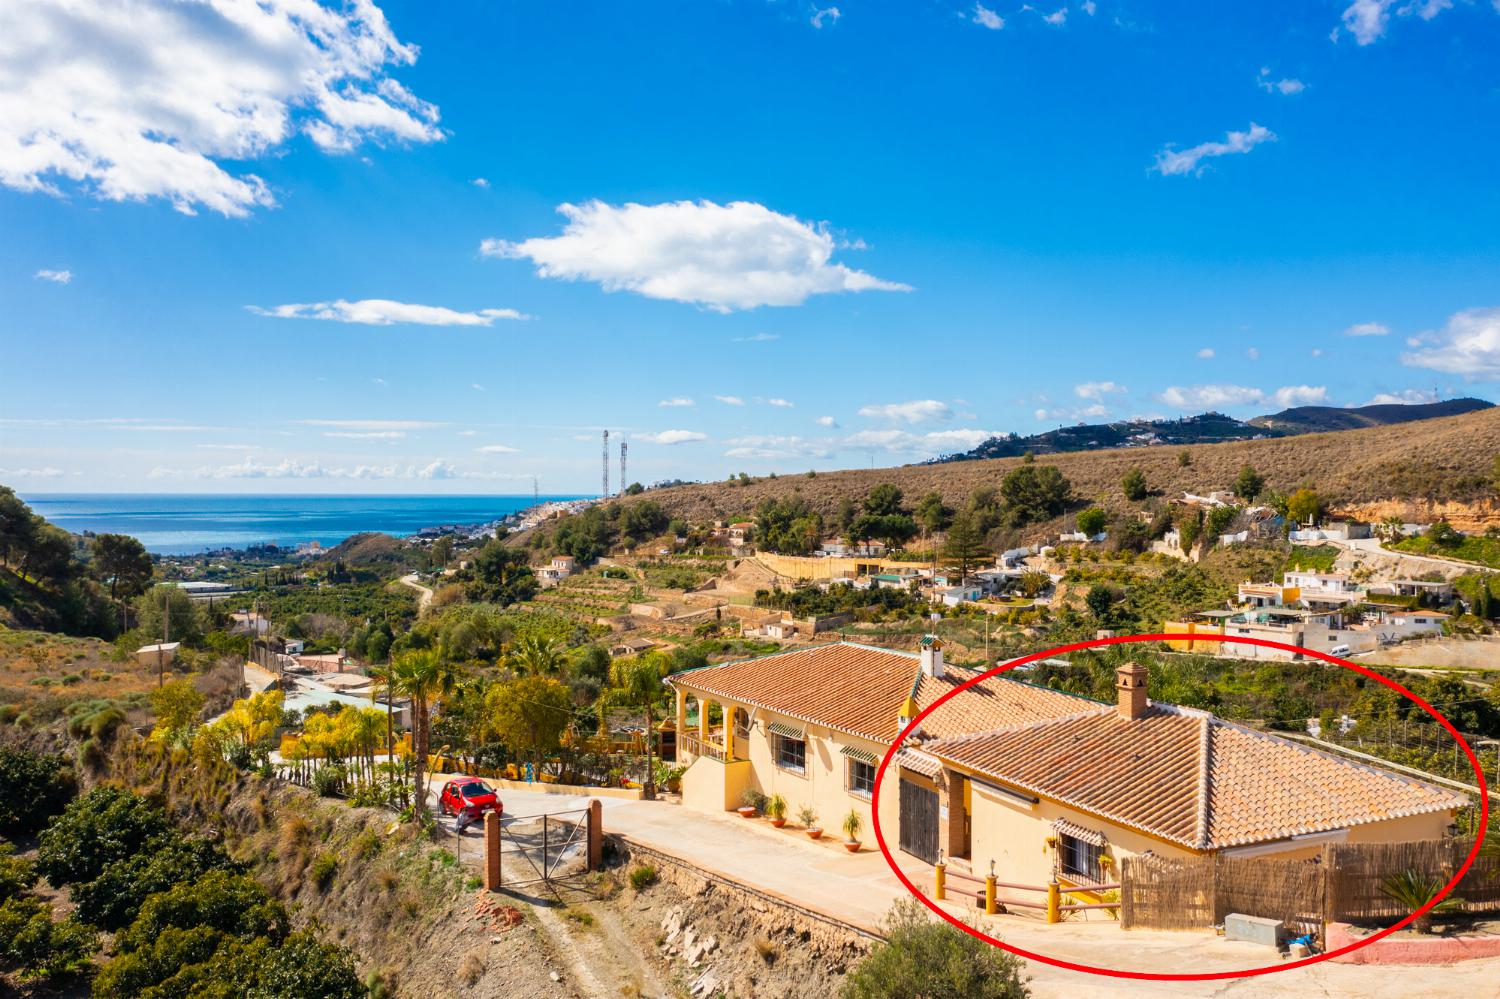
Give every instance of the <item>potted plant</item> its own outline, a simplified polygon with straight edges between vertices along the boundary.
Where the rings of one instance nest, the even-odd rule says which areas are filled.
[[[775,828],[782,828],[786,823],[787,803],[784,797],[779,793],[775,793],[767,799],[764,808],[765,813]]]
[[[859,835],[862,829],[862,819],[857,810],[851,809],[844,818],[842,824],[842,829],[846,837],[843,845],[848,852],[857,853],[861,845]]]
[[[820,838],[823,832],[822,828],[817,825],[817,816],[814,810],[809,806],[804,805],[799,810],[798,817],[800,822],[804,825],[806,833],[811,839],[816,840]]]
[[[766,801],[765,795],[753,788],[747,788],[742,795],[742,805],[737,810],[741,817],[748,819],[754,817],[762,808]]]
[[[1107,854],[1101,854],[1098,858],[1098,863],[1100,870],[1100,875],[1102,880],[1107,880],[1114,866],[1115,862],[1113,857]]]

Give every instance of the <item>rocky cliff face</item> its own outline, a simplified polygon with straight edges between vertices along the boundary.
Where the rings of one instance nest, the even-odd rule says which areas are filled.
[[[1440,520],[1446,521],[1458,530],[1466,532],[1481,532],[1492,526],[1500,526],[1500,499],[1485,499],[1469,501],[1436,501],[1420,499],[1391,499],[1380,501],[1340,505],[1336,516],[1377,523],[1393,516],[1410,523],[1433,523]]]

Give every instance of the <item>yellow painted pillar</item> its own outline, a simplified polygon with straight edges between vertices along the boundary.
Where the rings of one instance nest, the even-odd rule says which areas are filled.
[[[682,744],[686,734],[686,693],[679,688],[675,692],[675,739],[677,747],[677,763],[682,763],[683,748]]]
[[[945,883],[946,865],[940,861],[935,868],[935,884],[934,899],[941,901],[946,898],[946,890]]]
[[[1057,923],[1061,921],[1060,898],[1060,887],[1058,881],[1054,880],[1049,883],[1047,891],[1047,923]]]
[[[698,700],[699,716],[699,739],[706,743],[709,741],[709,714],[708,707],[710,702],[705,700],[700,697]]]
[[[721,702],[721,711],[723,716],[724,734],[724,750],[726,761],[734,760],[734,731],[732,707]]]
[[[985,880],[985,913],[992,915],[998,913],[997,890],[997,877],[993,874],[989,874]]]

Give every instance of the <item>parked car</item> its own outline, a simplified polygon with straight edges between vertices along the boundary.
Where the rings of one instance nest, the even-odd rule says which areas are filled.
[[[456,815],[465,808],[473,809],[476,817],[482,816],[485,811],[492,810],[498,814],[503,813],[503,806],[495,790],[482,780],[475,778],[460,778],[446,782],[441,791],[439,803],[442,815]]]

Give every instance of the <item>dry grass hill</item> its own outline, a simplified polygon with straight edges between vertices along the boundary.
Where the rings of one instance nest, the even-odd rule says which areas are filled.
[[[1462,415],[1380,427],[1232,443],[1123,449],[1048,455],[1036,461],[1057,466],[1072,484],[1078,505],[1098,501],[1109,507],[1126,507],[1119,481],[1130,468],[1141,467],[1154,494],[1169,496],[1229,487],[1243,464],[1251,464],[1266,477],[1268,485],[1283,492],[1306,486],[1316,489],[1337,512],[1369,518],[1397,515],[1423,522],[1445,517],[1464,530],[1500,524],[1500,500],[1493,481],[1495,456],[1500,455],[1500,407]],[[688,485],[652,491],[620,502],[655,500],[673,516],[697,522],[746,518],[763,499],[797,494],[826,516],[833,514],[844,497],[859,498],[878,483],[891,482],[902,488],[909,502],[934,489],[952,506],[960,505],[977,486],[994,486],[1024,459],[1005,458],[928,465],[758,478],[743,486],[729,482]],[[1191,464],[1181,465],[1179,455],[1186,450]],[[1054,525],[1038,525],[1033,534],[1050,530]]]

